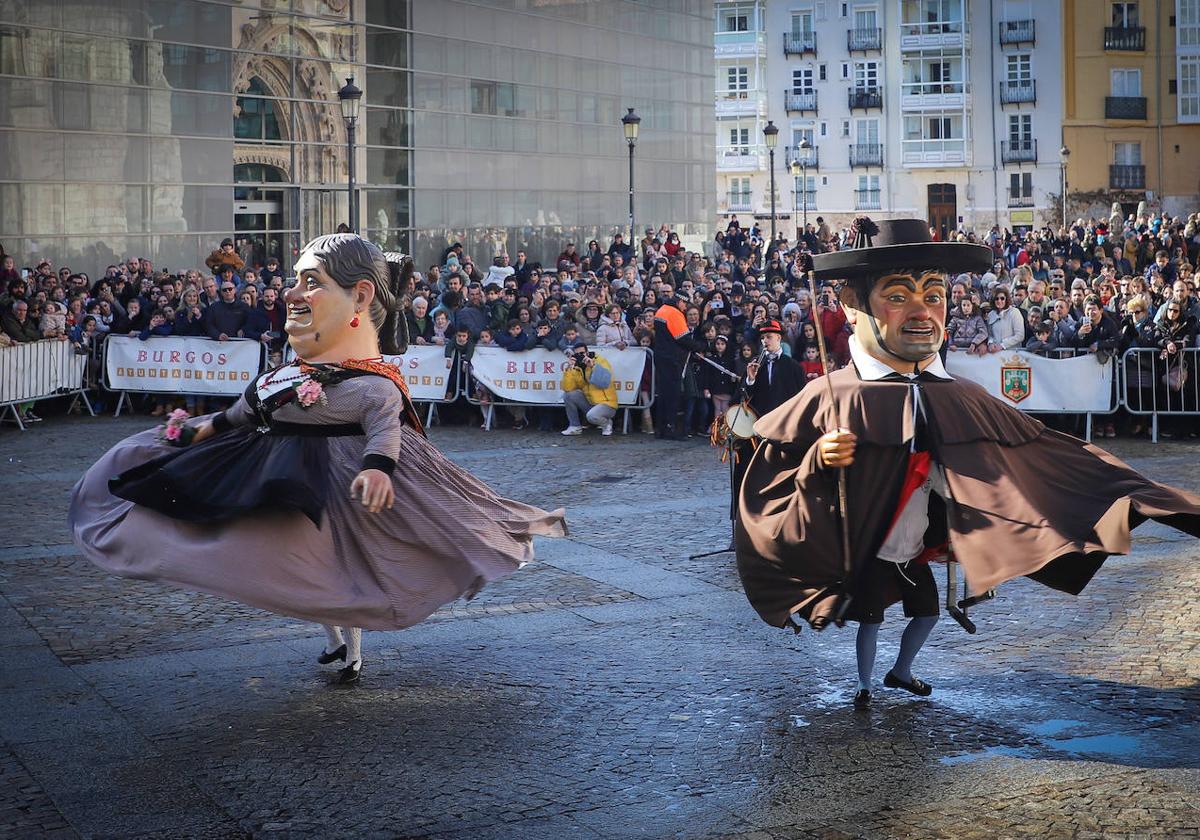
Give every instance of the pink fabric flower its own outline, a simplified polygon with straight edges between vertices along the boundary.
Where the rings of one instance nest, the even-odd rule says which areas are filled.
[[[181,423],[190,418],[190,414],[185,409],[179,408],[172,411],[168,416],[168,423]]]
[[[169,441],[176,441],[182,436],[182,426],[173,424],[168,424],[163,433],[165,438]]]
[[[307,408],[316,403],[325,401],[322,385],[313,379],[309,379],[296,386],[296,391],[299,403],[302,407]]]

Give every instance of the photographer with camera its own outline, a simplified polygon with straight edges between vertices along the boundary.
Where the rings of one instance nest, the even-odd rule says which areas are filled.
[[[820,289],[815,306],[815,317],[820,319],[821,326],[827,347],[838,367],[843,366],[849,362],[849,332],[846,327],[847,319],[834,286],[824,283]]]
[[[577,341],[567,353],[567,365],[561,380],[561,387],[569,424],[561,435],[574,436],[582,434],[584,430],[584,417],[588,423],[601,427],[603,436],[611,436],[613,427],[613,419],[617,410],[617,396],[611,365],[604,357],[588,351],[586,342]]]

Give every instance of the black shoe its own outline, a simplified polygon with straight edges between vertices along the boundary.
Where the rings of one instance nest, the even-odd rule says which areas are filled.
[[[324,651],[320,654],[317,660],[319,664],[324,665],[329,664],[335,661],[340,661],[345,662],[347,654],[347,646],[343,644],[332,652]]]
[[[884,679],[884,686],[891,688],[901,688],[915,695],[922,696],[928,696],[932,693],[933,687],[914,676],[910,682],[906,682],[901,680],[889,671]]]
[[[357,683],[359,681],[361,673],[361,661],[356,661],[339,670],[338,675],[337,684],[346,685]]]
[[[869,708],[871,700],[870,690],[864,689],[860,689],[855,695],[853,701],[854,708],[858,710],[864,710]]]

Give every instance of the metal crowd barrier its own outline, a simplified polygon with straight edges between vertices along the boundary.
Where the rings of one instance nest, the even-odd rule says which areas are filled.
[[[622,423],[622,434],[628,434],[631,423],[631,411],[642,411],[651,407],[655,400],[656,394],[657,372],[654,366],[651,351],[647,348],[637,348],[643,350],[651,371],[650,389],[647,399],[643,401],[643,392],[639,390],[637,401],[631,405],[618,405],[618,411],[624,411]],[[527,402],[499,399],[494,396],[489,400],[483,428],[490,431],[493,427],[496,406],[544,408],[564,408],[561,400],[555,403]],[[475,388],[471,387],[473,380],[466,382],[460,382],[461,391],[468,403],[481,407],[485,403],[477,397]],[[460,367],[460,378],[469,377],[470,362]],[[596,352],[603,352],[604,347],[595,347]]]
[[[1200,383],[1197,379],[1197,366],[1200,361],[1200,348],[1183,348],[1163,359],[1163,351],[1157,348],[1130,348],[1122,356],[1118,371],[1122,404],[1130,414],[1151,417],[1151,438],[1154,443],[1159,439],[1159,416],[1185,416],[1200,417]]]
[[[74,395],[73,407],[81,398],[91,415],[95,413],[85,391],[86,355],[77,353],[72,342],[53,339],[47,339],[35,342],[21,343],[0,350],[0,422],[13,421],[23,431],[25,427],[19,407],[23,404],[60,396]]]
[[[1092,441],[1093,415],[1101,415],[1106,416],[1114,413],[1121,407],[1120,394],[1120,388],[1118,382],[1119,370],[1114,368],[1113,377],[1113,386],[1110,392],[1110,401],[1109,408],[1104,411],[1083,412],[1084,420],[1084,439],[1090,442]],[[1090,350],[1075,348],[1058,348],[1046,353],[1047,358],[1062,359],[1073,358],[1078,356],[1095,355]],[[1114,357],[1107,364],[1117,366],[1118,360]],[[1041,413],[1031,410],[1027,410],[1027,413]]]
[[[447,388],[442,397],[437,399],[413,397],[414,405],[427,404],[425,423],[426,428],[430,427],[438,416],[437,405],[454,403],[463,392],[462,374],[460,366],[459,376],[449,377],[452,388]]]

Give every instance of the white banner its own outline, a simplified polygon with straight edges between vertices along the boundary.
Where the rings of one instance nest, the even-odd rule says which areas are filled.
[[[145,341],[130,336],[110,336],[105,343],[106,372],[110,390],[136,392],[239,396],[262,368],[263,346],[260,342],[244,339],[233,339],[223,342],[197,337],[153,337]]]
[[[520,403],[539,404],[562,404],[561,378],[567,366],[566,354],[539,349],[520,352],[510,352],[499,348],[476,347],[471,368],[473,376],[501,400]],[[628,348],[622,351],[611,348],[589,348],[608,361],[612,368],[619,406],[629,406],[637,403],[643,372],[651,357],[645,348]]]
[[[81,389],[87,357],[76,353],[72,342],[51,339],[0,348],[0,405],[37,399],[56,395],[61,391],[77,391]]]
[[[402,355],[384,357],[385,361],[397,365],[404,373],[410,395],[414,401],[446,401],[448,394],[456,396],[451,381],[451,360],[445,357],[445,346],[429,345],[413,345]]]
[[[980,357],[964,352],[948,352],[946,368],[951,375],[972,380],[1009,405],[1030,412],[1109,412],[1114,406],[1113,378],[1115,365],[1110,361],[1101,365],[1094,354],[1059,359],[1044,357],[1022,351],[1004,351]]]

